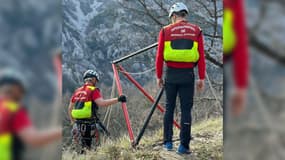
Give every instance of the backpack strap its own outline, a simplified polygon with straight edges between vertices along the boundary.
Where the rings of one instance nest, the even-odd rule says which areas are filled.
[[[94,118],[97,119],[98,119],[97,112],[99,108],[97,104],[92,100],[92,116],[96,117]],[[96,90],[100,90],[100,89],[94,86],[88,86],[88,87],[91,91],[91,92],[90,96],[92,97],[89,97],[91,100],[94,93]]]

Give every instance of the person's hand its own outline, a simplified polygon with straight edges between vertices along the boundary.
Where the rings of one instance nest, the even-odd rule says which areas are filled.
[[[198,92],[202,92],[204,90],[205,86],[205,81],[200,79],[197,81],[196,87],[197,85],[197,90]]]
[[[122,95],[118,97],[118,102],[122,102],[123,103],[127,102],[127,97],[124,95]]]
[[[236,116],[240,115],[240,113],[244,110],[245,106],[246,98],[246,89],[236,89],[233,94],[231,100],[232,110],[232,114]]]
[[[164,84],[163,80],[161,79],[157,79],[157,84],[159,88],[162,88]]]

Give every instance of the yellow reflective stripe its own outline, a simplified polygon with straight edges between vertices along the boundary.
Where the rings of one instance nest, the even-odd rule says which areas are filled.
[[[194,41],[192,49],[173,49],[171,46],[171,41],[165,41],[164,50],[164,59],[165,61],[182,62],[197,62],[199,59],[198,42]]]
[[[236,34],[234,30],[234,16],[233,12],[229,9],[225,9],[224,12],[223,29],[223,46],[224,54],[228,54],[232,52],[232,51],[236,45]]]
[[[96,87],[94,86],[87,86],[88,89],[92,90],[92,91],[96,89]]]
[[[9,101],[5,101],[7,102],[3,102],[3,106],[8,109],[9,109],[10,112],[16,112],[19,108],[19,107],[18,103],[16,103]]]
[[[11,149],[12,139],[12,135],[7,133],[8,134],[4,134],[0,135],[0,160],[11,160],[12,158],[12,154],[11,156],[12,150],[11,152],[12,147]]]
[[[89,101],[84,103],[84,107],[81,109],[73,109],[71,113],[72,117],[76,119],[80,119],[91,118],[92,116],[92,103],[93,102]]]

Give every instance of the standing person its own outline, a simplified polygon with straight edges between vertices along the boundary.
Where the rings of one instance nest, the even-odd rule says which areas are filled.
[[[161,30],[159,34],[157,55],[156,60],[156,65],[157,83],[159,87],[165,87],[166,93],[166,110],[164,118],[164,149],[169,150],[173,149],[172,139],[173,135],[173,127],[174,111],[176,104],[176,100],[177,94],[179,94],[181,109],[181,120],[180,143],[176,153],[185,154],[190,154],[191,124],[192,119],[191,114],[193,103],[195,81],[193,68],[198,64],[199,79],[197,83],[197,87],[198,91],[203,91],[205,83],[204,81],[205,77],[205,61],[204,52],[203,37],[201,29],[196,25],[190,23],[185,19],[189,13],[189,11],[186,5],[182,3],[176,3],[170,8],[169,17],[172,23]],[[167,65],[166,71],[165,82],[162,78],[164,61]]]
[[[0,160],[16,160],[23,159],[22,154],[23,148],[24,150],[24,145],[28,145],[36,147],[45,145],[57,140],[61,139],[61,127],[52,129],[39,131],[34,127],[26,110],[21,103],[25,94],[26,90],[25,83],[23,82],[21,74],[13,70],[6,69],[0,73]]]
[[[102,107],[106,107],[119,102],[123,103],[127,101],[126,95],[122,95],[117,98],[107,99],[103,99],[100,92],[99,88],[96,87],[97,82],[100,80],[99,75],[95,70],[88,70],[83,74],[84,85],[76,90],[73,95],[70,102],[68,111],[71,123],[74,124],[75,122],[75,128],[74,126],[75,131],[73,132],[74,136],[80,135],[81,139],[81,143],[82,147],[86,147],[86,148],[90,149],[92,141],[92,139],[96,136],[94,130],[96,130],[96,123],[100,123],[99,119],[96,113],[98,109],[98,106]]]
[[[247,90],[248,86],[249,64],[248,44],[246,26],[245,22],[244,7],[244,0],[224,0],[224,9],[223,32],[223,40],[224,54],[223,58],[225,64],[232,62],[233,68],[233,78],[235,82],[234,87],[234,92],[232,96],[230,105],[234,115],[237,116],[244,110],[245,106]],[[226,97],[228,95],[225,93]],[[225,90],[227,87],[224,87]]]

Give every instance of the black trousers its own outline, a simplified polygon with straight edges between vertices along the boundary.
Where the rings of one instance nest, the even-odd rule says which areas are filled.
[[[173,132],[174,108],[175,110],[177,94],[178,96],[179,94],[181,113],[181,119],[180,123],[181,127],[180,136],[180,142],[185,148],[189,149],[189,147],[191,136],[191,127],[192,119],[191,112],[193,104],[194,89],[195,81],[193,69],[183,69],[167,68],[165,81],[166,101],[166,110],[164,118],[164,142],[172,142]]]

